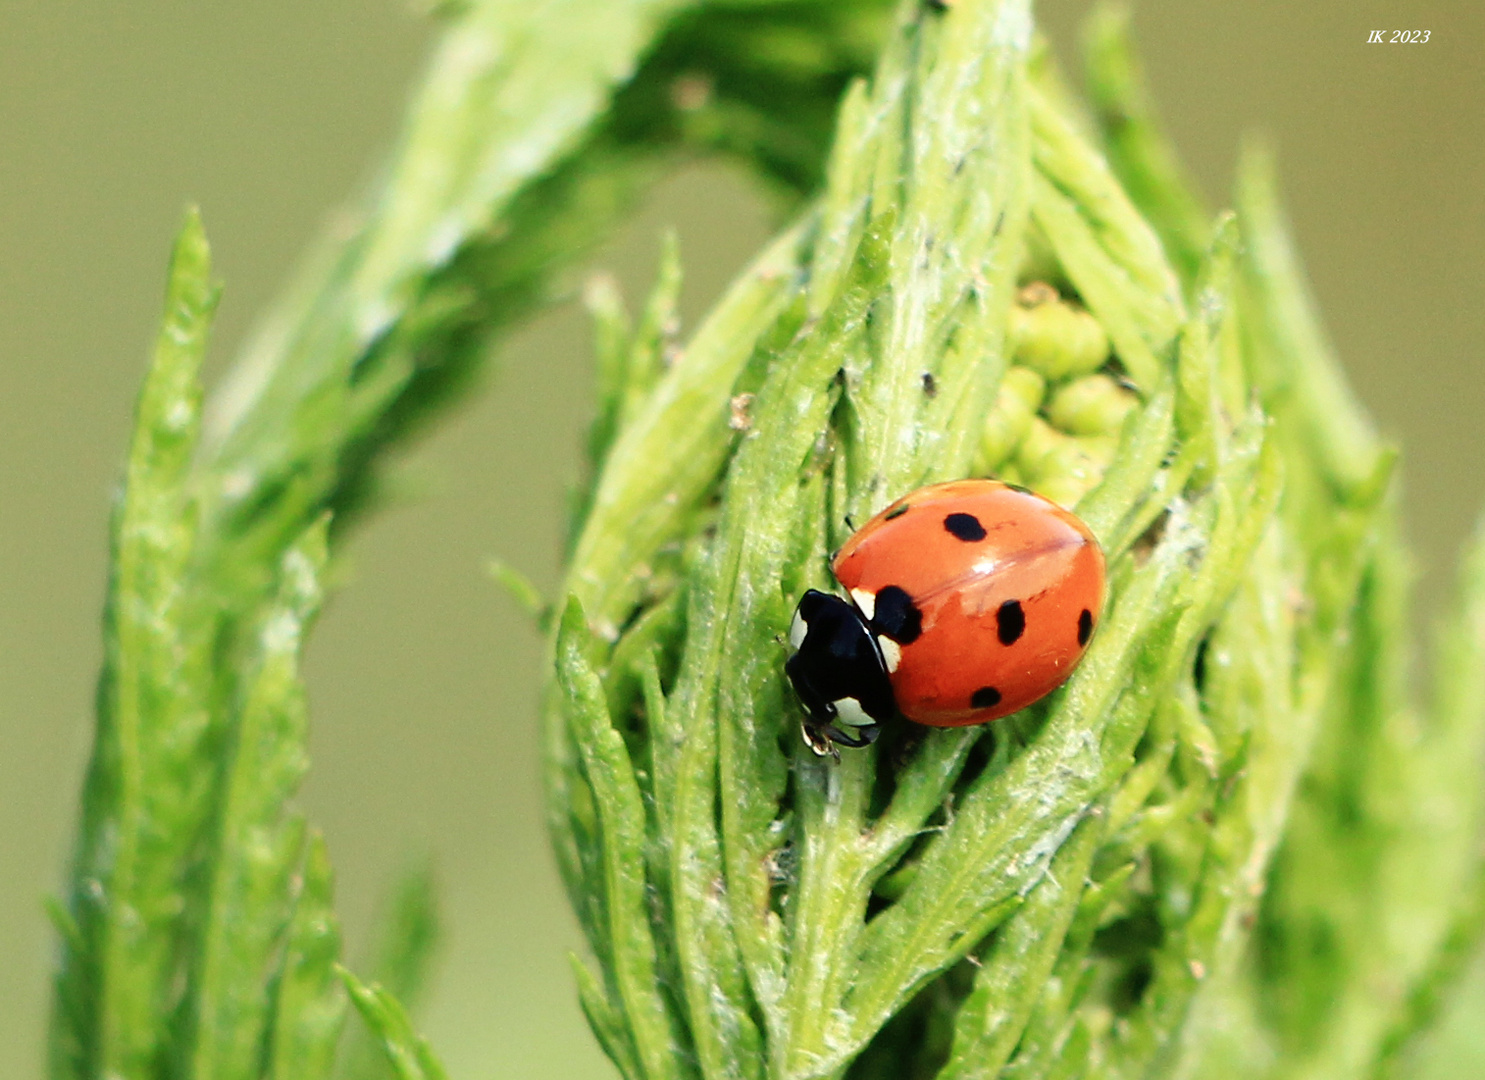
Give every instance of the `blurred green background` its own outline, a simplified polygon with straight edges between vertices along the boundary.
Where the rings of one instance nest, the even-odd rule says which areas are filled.
[[[0,0],[0,1077],[40,1075],[51,942],[40,901],[60,882],[88,740],[110,500],[161,295],[167,249],[185,203],[200,203],[226,288],[210,372],[218,374],[327,215],[373,175],[434,32],[409,6],[389,0],[270,0],[250,5],[148,0],[122,5]],[[571,302],[522,329],[501,352],[483,391],[397,466],[403,497],[354,539],[346,579],[309,647],[314,767],[302,800],[327,833],[353,958],[385,886],[403,864],[432,852],[448,931],[423,1024],[456,1078],[584,1078],[610,1075],[576,1010],[563,953],[579,943],[548,857],[539,818],[534,715],[538,637],[481,569],[497,553],[548,587],[555,581],[560,522],[590,404],[586,324]],[[1296,231],[1334,337],[1360,393],[1384,429],[1404,443],[1410,520],[1424,580],[1423,613],[1448,596],[1454,553],[1485,497],[1479,427],[1485,412],[1485,307],[1477,296],[1485,279],[1485,7],[1472,0],[1412,4],[1146,1],[1136,8],[1136,32],[1168,124],[1209,198],[1222,200],[1242,132],[1260,128],[1275,140]],[[617,273],[631,299],[643,292],[664,226],[678,228],[688,275],[682,310],[692,322],[772,228],[770,205],[740,174],[702,163],[663,183],[594,263]],[[1485,1076],[1485,1058],[1462,1056],[1485,1005],[1457,1014],[1432,1076]],[[1065,57],[1072,56],[1083,3],[1043,4],[1040,16]],[[1366,45],[1370,29],[1430,29],[1427,45]]]

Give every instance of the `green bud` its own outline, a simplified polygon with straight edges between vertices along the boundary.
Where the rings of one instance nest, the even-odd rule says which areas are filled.
[[[1007,370],[1001,381],[996,400],[986,419],[978,458],[979,472],[991,472],[1015,451],[1044,399],[1046,384],[1042,376],[1025,367],[1013,366]]]
[[[1053,429],[1040,415],[1032,419],[1016,451],[1015,462],[1025,476],[1029,478],[1039,475],[1042,471],[1042,460],[1054,452],[1059,444],[1068,437]]]
[[[1034,419],[1017,453],[1016,462],[1027,486],[1062,506],[1071,507],[1100,482],[1117,449],[1118,438],[1110,435],[1076,436],[1063,434],[1039,417]]]
[[[1053,426],[1071,435],[1102,435],[1118,433],[1126,416],[1140,402],[1134,393],[1106,374],[1097,373],[1063,385],[1054,392],[1045,409],[1045,414]]]
[[[984,470],[984,472],[992,478],[1011,485],[1026,486],[1024,475],[1014,459],[1003,463],[994,469]]]
[[[1103,327],[1088,313],[1059,300],[1048,300],[1030,307],[1012,306],[1010,332],[1016,362],[1036,370],[1050,380],[1057,381],[1091,373],[1103,365],[1109,357],[1109,341]]]
[[[1075,509],[1082,498],[1098,484],[1098,478],[1085,475],[1073,476],[1069,475],[1050,478],[1044,481],[1035,482],[1025,485],[1062,507],[1071,510]]]

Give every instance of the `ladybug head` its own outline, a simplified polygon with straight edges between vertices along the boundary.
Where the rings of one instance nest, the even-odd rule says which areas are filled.
[[[805,724],[805,739],[818,754],[833,753],[833,744],[855,747],[869,745],[878,736],[881,724],[897,712],[886,663],[876,634],[858,609],[842,598],[812,589],[806,592],[795,609],[789,641],[794,651],[786,663],[786,672],[808,715]]]

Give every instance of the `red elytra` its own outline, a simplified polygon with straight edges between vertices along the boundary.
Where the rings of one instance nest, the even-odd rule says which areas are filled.
[[[914,722],[939,727],[972,725],[1003,717],[1037,701],[1063,683],[1079,663],[1101,615],[1105,584],[1105,558],[1089,527],[1075,515],[1035,493],[994,480],[972,479],[930,485],[899,499],[859,529],[833,558],[833,573],[871,623],[888,658],[889,676],[899,711]]]

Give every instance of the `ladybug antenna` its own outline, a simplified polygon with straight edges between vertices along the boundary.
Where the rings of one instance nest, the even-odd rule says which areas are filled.
[[[849,514],[843,516],[844,521],[849,530],[853,533],[857,531],[856,527],[853,522]]]

